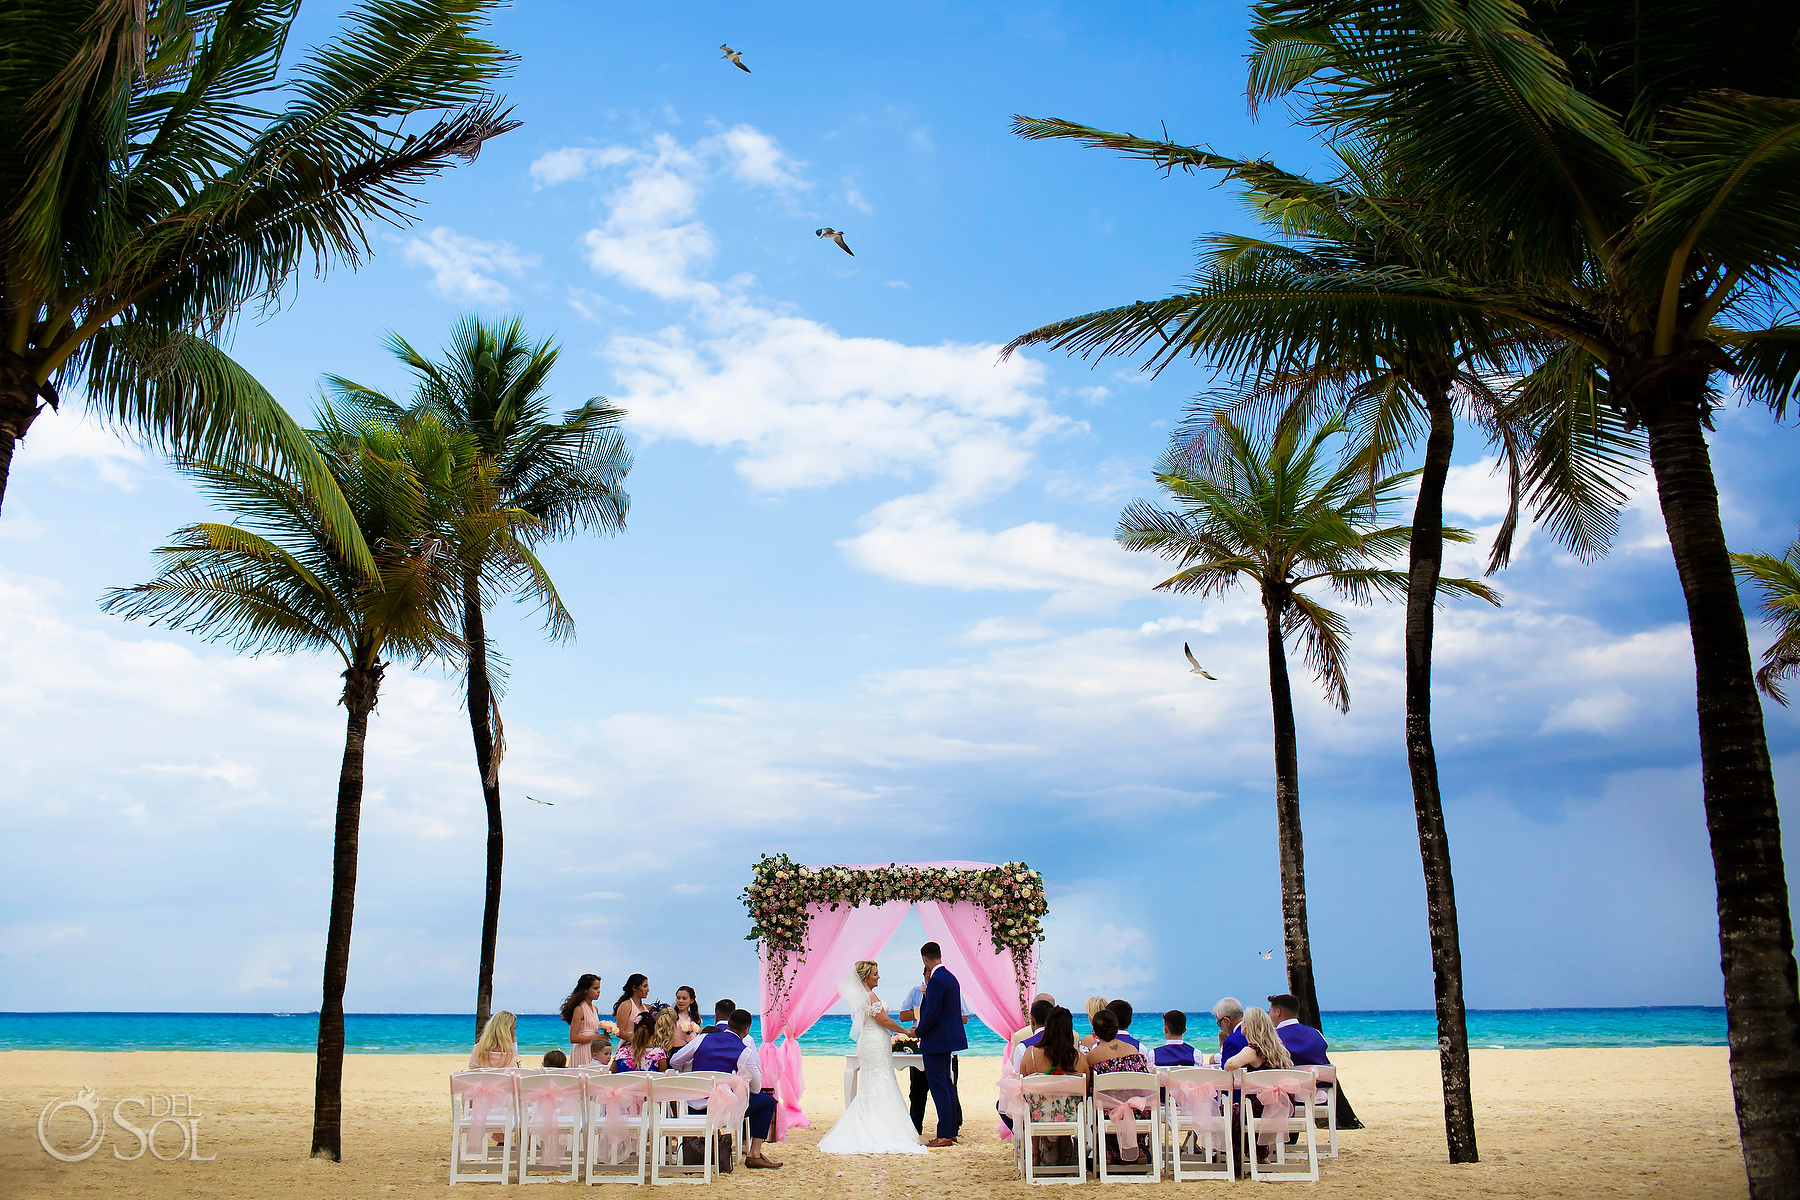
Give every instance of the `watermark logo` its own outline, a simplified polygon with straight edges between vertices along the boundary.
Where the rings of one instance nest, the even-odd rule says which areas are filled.
[[[218,1155],[201,1153],[201,1123],[204,1118],[191,1094],[161,1093],[117,1099],[108,1113],[93,1088],[83,1086],[73,1099],[53,1099],[41,1111],[36,1128],[41,1147],[53,1158],[64,1163],[84,1162],[97,1154],[111,1126],[136,1142],[132,1152],[116,1138],[111,1157],[126,1162],[141,1160],[147,1153],[158,1161],[214,1162]],[[57,1117],[66,1110],[75,1111],[58,1122]],[[128,1107],[137,1110],[127,1116]]]

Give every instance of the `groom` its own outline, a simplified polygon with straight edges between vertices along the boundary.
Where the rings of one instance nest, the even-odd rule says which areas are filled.
[[[943,965],[940,945],[932,940],[921,947],[926,983],[914,1032],[919,1041],[926,1079],[938,1116],[937,1137],[925,1143],[931,1147],[956,1146],[962,1118],[960,1103],[951,1073],[952,1052],[967,1049],[968,1045],[961,1016],[962,1008],[959,982]]]

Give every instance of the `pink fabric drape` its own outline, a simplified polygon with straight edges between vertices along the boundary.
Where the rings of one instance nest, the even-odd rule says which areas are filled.
[[[985,908],[971,903],[947,904],[925,901],[919,902],[920,920],[929,936],[940,943],[947,968],[955,975],[969,1009],[993,1031],[1005,1038],[1028,1024],[1025,1009],[1030,991],[1035,988],[1035,954],[1032,960],[1033,971],[1024,981],[1018,978],[1010,950],[995,947],[989,937]]]
[[[1202,1131],[1203,1147],[1208,1156],[1224,1148],[1222,1144],[1216,1143],[1215,1130],[1222,1120],[1219,1110],[1219,1089],[1213,1082],[1167,1081],[1168,1101],[1184,1112],[1193,1130]]]
[[[541,1144],[540,1163],[551,1170],[560,1169],[564,1154],[564,1136],[560,1121],[566,1107],[572,1115],[580,1109],[583,1081],[576,1076],[547,1085],[534,1081],[529,1084],[521,1084],[522,1102],[532,1104],[531,1130]]]
[[[1257,1099],[1262,1106],[1262,1113],[1257,1117],[1258,1145],[1269,1146],[1287,1139],[1297,1097],[1304,1104],[1310,1103],[1316,1083],[1311,1079],[1257,1081],[1247,1075],[1243,1082],[1243,1093]]]
[[[904,900],[882,905],[832,909],[824,904],[808,906],[806,950],[788,959],[789,980],[785,996],[777,1003],[766,953],[762,962],[762,1020],[763,1048],[758,1052],[765,1086],[774,1086],[778,1105],[771,1140],[784,1141],[786,1129],[810,1127],[801,1106],[805,1086],[801,1051],[797,1041],[839,998],[839,985],[855,961],[873,958],[896,930],[909,906]],[[785,1032],[788,1040],[784,1045],[775,1045],[775,1039]]]
[[[770,1140],[782,1141],[789,1127],[809,1127],[801,1107],[804,1085],[802,1055],[797,1040],[839,999],[838,986],[854,962],[874,958],[893,935],[910,904],[898,900],[884,905],[834,909],[824,904],[808,906],[805,951],[788,957],[788,988],[778,1005],[767,953],[761,959],[762,1048],[758,1051],[765,1087],[774,1087],[778,1103]],[[988,933],[985,910],[978,905],[919,902],[921,921],[930,937],[941,944],[949,970],[957,977],[969,1009],[994,1031],[1006,1037],[1027,1024],[1025,1009],[1035,984],[1035,955],[1025,979],[1018,979],[1009,950],[996,952]],[[893,865],[982,870],[997,865],[962,860]],[[840,864],[855,869],[881,869],[891,864]],[[776,1041],[785,1032],[786,1043]]]
[[[604,1076],[590,1075],[586,1079],[587,1096],[592,1102],[604,1105],[606,1111],[600,1143],[600,1160],[610,1166],[623,1163],[632,1135],[628,1122],[640,1114],[649,1084],[644,1078],[621,1075]]]

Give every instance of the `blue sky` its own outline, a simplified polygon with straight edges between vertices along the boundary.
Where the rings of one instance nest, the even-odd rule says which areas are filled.
[[[503,609],[490,626],[510,661],[507,874],[496,1004],[549,1011],[581,970],[752,997],[755,963],[737,893],[764,850],[811,862],[1022,858],[1045,873],[1052,897],[1042,981],[1065,997],[1103,990],[1155,1009],[1280,988],[1279,922],[1267,685],[1258,605],[1243,595],[1205,603],[1153,595],[1156,570],[1109,541],[1204,369],[1183,365],[1158,378],[1033,352],[999,364],[997,346],[1042,321],[1171,290],[1188,271],[1195,237],[1247,225],[1230,192],[1078,148],[1011,138],[1011,114],[1056,115],[1315,166],[1322,154],[1276,110],[1251,123],[1241,97],[1244,8],[1234,5],[597,6],[536,1],[501,13],[495,37],[523,57],[507,91],[525,125],[428,189],[414,228],[378,231],[365,268],[298,282],[278,314],[241,324],[232,350],[297,412],[308,412],[324,371],[398,389],[385,331],[434,348],[462,312],[515,313],[565,347],[553,388],[566,405],[603,393],[626,407],[636,455],[629,534],[557,544],[546,555],[581,628],[575,643],[546,645],[530,613]],[[0,528],[0,584],[13,633],[0,663],[0,705],[9,715],[0,818],[11,860],[0,927],[0,1009],[302,1010],[317,1007],[341,710],[329,661],[237,658],[220,647],[100,615],[98,593],[148,576],[152,546],[208,510],[161,461],[68,413],[42,419],[19,450]],[[1499,584],[1503,609],[1450,605],[1440,616],[1436,725],[1473,1006],[1719,1003],[1717,948],[1684,611],[1652,493],[1637,495],[1611,557],[1583,567],[1534,530]],[[1337,716],[1296,668],[1309,895],[1320,995],[1326,1009],[1430,1006],[1421,879],[1403,749],[1399,612],[1354,613],[1350,715]],[[390,674],[371,740],[349,1007],[369,1011],[471,1010],[485,827],[455,680],[429,669]],[[1791,430],[1734,407],[1712,441],[1733,546],[1779,550],[1800,519]],[[1479,442],[1464,430],[1449,493],[1453,518],[1491,536],[1501,496]],[[1779,786],[1795,786],[1800,720],[1769,706]],[[337,10],[315,8],[295,41],[327,31]],[[883,960],[910,974],[909,924]],[[822,224],[845,230],[855,258],[812,236]],[[1220,680],[1186,674],[1184,639]],[[749,76],[719,60],[720,41],[742,50]]]

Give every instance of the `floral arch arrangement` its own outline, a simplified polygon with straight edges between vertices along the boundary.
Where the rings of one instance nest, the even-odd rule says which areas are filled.
[[[1042,918],[1048,910],[1042,875],[1021,861],[989,866],[908,865],[891,863],[885,866],[802,866],[784,854],[764,855],[754,864],[752,881],[741,894],[752,923],[747,939],[761,942],[778,1003],[790,977],[788,958],[805,950],[810,921],[809,906],[821,906],[827,910],[897,902],[975,905],[986,913],[984,932],[994,950],[1010,952],[1019,982],[1035,978],[1035,946],[1043,939]]]

